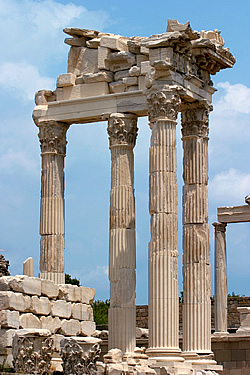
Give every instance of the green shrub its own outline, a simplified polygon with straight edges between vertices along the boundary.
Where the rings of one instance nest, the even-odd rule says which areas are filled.
[[[93,312],[94,318],[95,323],[98,325],[108,324],[108,310],[110,306],[110,300],[103,301],[97,300],[92,303]]]

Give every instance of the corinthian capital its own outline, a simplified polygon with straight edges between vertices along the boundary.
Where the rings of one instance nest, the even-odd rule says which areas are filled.
[[[148,116],[150,121],[156,120],[160,117],[166,118],[170,120],[176,121],[178,113],[179,108],[181,103],[180,94],[182,90],[177,86],[169,86],[165,85],[167,86],[159,87],[155,86],[147,91],[147,96]]]
[[[69,127],[69,125],[65,123],[55,121],[51,121],[45,121],[39,124],[39,132],[38,136],[40,140],[40,144],[42,153],[51,153],[60,154],[65,156],[66,152],[66,143],[67,145],[66,137],[66,133]]]
[[[109,136],[110,146],[124,145],[128,145],[134,147],[135,145],[138,130],[137,125],[137,116],[130,114],[115,113],[111,114],[108,120],[108,127],[107,131]]]
[[[182,123],[182,137],[189,136],[207,137],[209,132],[209,112],[212,111],[212,107],[206,100],[202,100],[204,101],[198,102],[185,104],[181,113]]]

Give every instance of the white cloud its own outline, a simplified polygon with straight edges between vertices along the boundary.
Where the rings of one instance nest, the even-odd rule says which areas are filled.
[[[215,175],[215,176],[208,185],[209,189],[209,196],[210,202],[214,205],[216,202],[219,206],[228,205],[245,205],[244,197],[250,193],[250,173],[246,173],[236,169],[231,168],[231,169],[222,172]]]
[[[0,158],[0,170],[6,170],[10,171],[11,169],[20,168],[24,169],[28,171],[37,171],[37,165],[36,160],[32,159],[29,155],[27,155],[26,151],[16,151],[11,148],[9,149]]]
[[[29,64],[23,63],[16,63],[9,62],[0,64],[0,86],[4,89],[11,92],[11,94],[21,97],[26,100],[33,100],[35,92],[40,89],[53,89],[54,84],[54,80],[48,77],[42,77],[39,73],[38,69],[34,66]]]
[[[223,90],[222,95],[215,104],[215,110],[217,115],[228,115],[232,116],[232,114],[243,113],[250,113],[250,88],[240,83],[234,84],[233,85],[228,82],[221,82],[217,84],[217,87]]]

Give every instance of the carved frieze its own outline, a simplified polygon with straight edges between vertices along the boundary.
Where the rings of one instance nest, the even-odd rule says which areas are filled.
[[[138,130],[137,123],[137,116],[130,114],[126,114],[116,113],[110,115],[108,122],[108,127],[107,131],[109,136],[110,146],[124,145],[135,146],[136,139]]]
[[[98,343],[94,344],[86,353],[77,342],[76,340],[70,338],[61,350],[61,356],[63,363],[63,371],[65,375],[78,374],[85,374],[92,375],[96,373],[96,362],[100,355],[101,351],[100,347]]]
[[[45,153],[52,153],[64,155],[66,154],[66,143],[67,145],[66,137],[66,133],[69,127],[69,124],[53,121],[48,122],[40,123],[39,128],[40,130],[38,136],[39,136],[42,154]]]
[[[181,113],[182,123],[182,137],[189,136],[207,137],[209,132],[209,112],[212,110],[212,106],[210,105],[205,101],[190,104],[186,104],[184,108]]]
[[[152,87],[147,93],[148,116],[150,121],[153,121],[160,117],[164,117],[170,120],[176,121],[178,113],[179,108],[181,103],[180,95],[181,89],[177,86],[167,86],[161,89],[156,87]]]
[[[40,350],[34,349],[35,343],[34,339],[29,338],[25,337],[19,337],[15,342],[15,349],[13,352],[13,362],[14,368],[16,373],[33,374],[50,374],[51,360],[54,349],[53,346],[53,339],[50,337],[44,340],[41,344]]]

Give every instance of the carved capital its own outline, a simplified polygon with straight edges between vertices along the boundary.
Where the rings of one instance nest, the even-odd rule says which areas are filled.
[[[193,103],[188,103],[184,105],[181,113],[182,123],[182,137],[190,136],[207,137],[209,132],[209,112],[212,111],[212,106],[208,104],[206,100],[202,100],[204,101]]]
[[[227,224],[218,222],[215,222],[211,224],[214,226],[216,232],[221,232],[225,233],[226,231]]]
[[[176,86],[165,86],[161,88],[156,86],[148,90],[147,95],[148,116],[151,123],[159,118],[166,118],[169,120],[176,121],[180,105],[181,104],[180,93],[183,90]]]
[[[66,143],[67,145],[66,137],[66,133],[69,127],[69,125],[65,123],[54,121],[45,121],[39,124],[39,132],[38,136],[40,140],[42,154],[47,153],[51,153],[63,155],[65,156],[66,152]]]
[[[137,123],[137,116],[132,114],[128,114],[114,113],[109,116],[108,123],[108,127],[107,131],[109,136],[110,146],[126,145],[134,147],[135,145],[138,130]]]

